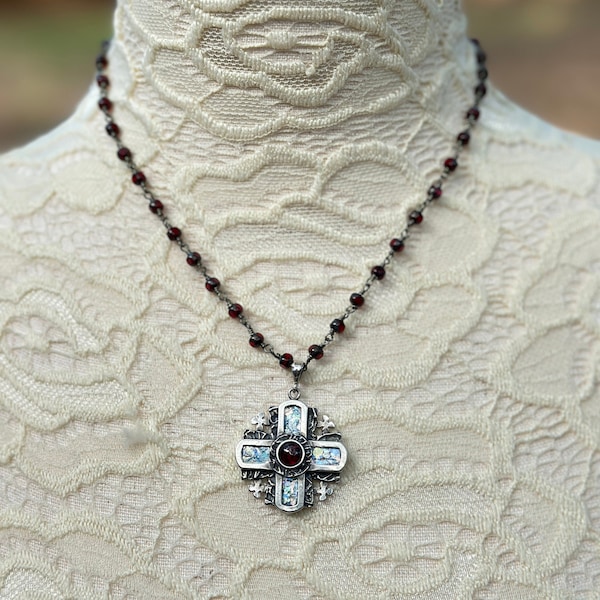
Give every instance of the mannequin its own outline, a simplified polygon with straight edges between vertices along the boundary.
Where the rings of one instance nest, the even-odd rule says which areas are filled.
[[[53,132],[0,158],[0,387],[0,598],[13,598],[34,589],[41,598],[274,598],[322,599],[591,598],[600,585],[600,403],[597,385],[599,341],[599,144],[557,130],[525,113],[492,88],[482,105],[482,116],[458,170],[401,255],[322,359],[303,376],[303,400],[334,420],[351,458],[328,500],[289,516],[252,497],[235,461],[234,448],[254,415],[285,399],[292,380],[271,357],[248,346],[246,333],[209,293],[149,212],[104,131],[94,85],[73,116]],[[115,15],[115,36],[109,54],[114,116],[150,185],[230,294],[277,349],[304,358],[307,346],[319,340],[404,224],[407,211],[419,203],[450,151],[472,97],[476,64],[460,7],[452,0],[331,1],[119,0]]]

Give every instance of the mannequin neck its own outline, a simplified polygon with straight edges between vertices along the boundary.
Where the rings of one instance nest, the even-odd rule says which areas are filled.
[[[465,20],[456,0],[437,1],[393,0],[305,0],[298,2],[263,0],[255,6],[250,0],[182,0],[166,3],[156,0],[119,0],[115,17],[115,40],[111,60],[114,84],[113,97],[123,100],[146,122],[152,136],[168,141],[173,135],[173,123],[193,122],[201,133],[232,142],[247,142],[288,132],[309,132],[371,118],[380,122],[383,115],[398,123],[400,113],[406,118],[423,119],[426,112],[447,115],[456,123],[472,88],[474,65],[465,35]]]

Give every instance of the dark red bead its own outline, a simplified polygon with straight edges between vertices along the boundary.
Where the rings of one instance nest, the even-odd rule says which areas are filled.
[[[145,183],[146,182],[146,178],[143,172],[139,171],[136,171],[132,176],[132,182],[136,185],[141,185]]]
[[[118,125],[113,122],[111,122],[107,124],[105,128],[108,134],[112,137],[116,137],[120,134],[120,129]]]
[[[468,119],[476,121],[479,119],[480,115],[480,111],[477,107],[473,107],[468,110],[468,111],[466,115]]]
[[[279,359],[279,363],[282,368],[290,368],[293,363],[293,357],[292,355],[288,353],[284,353]]]
[[[359,307],[363,306],[364,302],[364,296],[363,296],[359,293],[352,293],[350,297],[350,303],[354,306]]]
[[[479,46],[477,53],[477,60],[480,65],[484,64],[487,60],[487,56],[485,52]]]
[[[394,251],[395,252],[401,252],[404,248],[404,241],[397,238],[395,238],[390,241],[390,246]]]
[[[442,196],[443,192],[442,188],[438,185],[434,185],[429,188],[428,192],[429,196],[433,199],[438,199]]]
[[[385,276],[385,272],[386,274],[384,267],[383,267],[379,265],[373,267],[371,271],[372,275],[374,275],[377,280],[382,280]]]
[[[486,95],[487,91],[485,84],[481,83],[475,88],[475,93],[478,98],[482,98]]]
[[[96,68],[100,70],[106,68],[108,64],[108,62],[107,58],[103,55],[99,55],[96,59]]]
[[[487,79],[489,75],[488,70],[484,67],[483,67],[478,70],[478,78],[482,81],[488,80]]]
[[[180,229],[176,227],[170,227],[167,231],[167,235],[169,239],[174,241],[175,240],[179,239],[181,237],[182,233]]]
[[[444,166],[447,170],[451,172],[455,171],[458,165],[457,160],[453,158],[449,158],[445,160],[444,165]]]
[[[339,333],[343,333],[345,329],[345,325],[343,320],[339,319],[335,319],[331,322],[330,327],[334,332]]]
[[[96,81],[99,87],[104,89],[105,88],[109,86],[109,78],[104,75],[99,75],[96,77]]]
[[[240,304],[236,303],[230,306],[228,312],[229,316],[234,319],[239,318],[243,311],[243,307]]]
[[[111,110],[113,105],[109,98],[105,97],[101,97],[98,103],[99,108],[103,110],[109,111]]]
[[[157,199],[153,199],[153,200],[149,202],[149,210],[155,214],[163,210],[164,207],[162,202],[161,201]]]
[[[421,212],[417,211],[412,211],[409,216],[410,222],[412,224],[420,224],[423,220],[423,215]]]
[[[191,252],[187,254],[186,261],[188,265],[193,266],[197,266],[199,263],[201,259],[201,255],[199,253],[195,252]]]
[[[304,451],[301,445],[297,441],[291,440],[281,444],[277,450],[277,457],[279,461],[283,466],[291,468],[298,466],[301,463],[304,456]]]
[[[308,349],[309,355],[314,359],[318,360],[322,358],[323,356],[323,350],[322,346],[316,344],[312,344]]]
[[[130,150],[125,147],[123,147],[118,149],[117,154],[118,158],[123,161],[126,161],[130,159],[132,155]]]
[[[253,347],[257,347],[261,345],[264,341],[264,336],[259,333],[255,333],[250,336],[249,340],[249,344]]]
[[[470,140],[470,136],[469,132],[465,131],[462,131],[457,137],[457,141],[463,146],[468,144]]]
[[[220,286],[220,281],[216,278],[212,277],[209,277],[206,281],[205,286],[208,291],[213,292]]]

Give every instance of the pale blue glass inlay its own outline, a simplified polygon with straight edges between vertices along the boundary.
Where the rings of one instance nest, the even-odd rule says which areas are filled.
[[[268,462],[270,459],[270,446],[256,446],[244,445],[242,449],[242,460],[244,463],[257,464]]]
[[[281,502],[283,505],[292,507],[297,506],[299,502],[298,493],[299,492],[298,479],[294,478],[282,477],[282,497]]]
[[[340,448],[334,447],[314,447],[312,453],[312,465],[319,466],[338,465],[341,461],[341,452]]]
[[[287,433],[301,433],[301,428],[300,426],[301,422],[301,406],[286,406],[284,413],[284,431]]]

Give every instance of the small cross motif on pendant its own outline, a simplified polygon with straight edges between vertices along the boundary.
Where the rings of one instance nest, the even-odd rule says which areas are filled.
[[[319,487],[315,488],[315,492],[319,493],[319,500],[324,501],[327,497],[327,496],[332,494],[333,493],[333,489],[327,486],[325,482],[321,481]]]
[[[259,498],[261,493],[265,492],[265,488],[264,486],[259,480],[255,480],[252,485],[248,487],[249,491],[253,492],[254,497]]]
[[[267,424],[267,421],[265,417],[265,412],[261,412],[251,419],[251,423],[256,426],[255,427],[257,431],[258,430],[262,431],[265,424]]]
[[[328,415],[323,414],[323,420],[318,423],[318,426],[322,428],[323,433],[327,433],[329,429],[331,429],[335,428],[335,423],[329,419]]]

